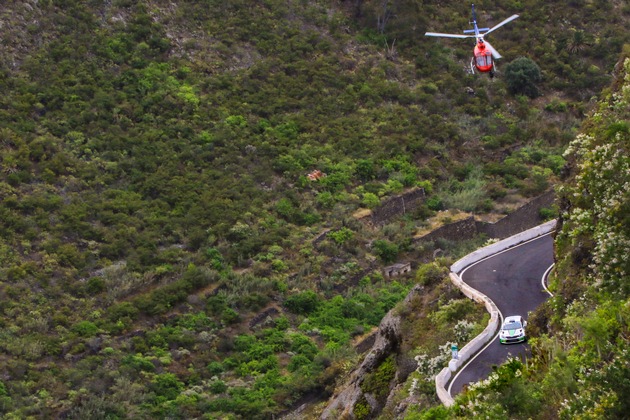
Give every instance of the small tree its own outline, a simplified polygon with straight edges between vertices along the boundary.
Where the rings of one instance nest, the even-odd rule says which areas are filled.
[[[539,92],[536,83],[542,80],[541,70],[535,62],[528,58],[524,57],[519,57],[506,66],[505,73],[505,78],[508,89],[512,94],[522,94],[532,98],[538,96]]]
[[[285,307],[291,312],[298,314],[305,315],[312,312],[318,308],[320,301],[318,296],[315,292],[311,291],[305,291],[288,297],[287,298],[284,303]]]
[[[387,264],[395,261],[398,255],[399,249],[398,245],[385,240],[376,240],[373,244],[374,251],[378,257],[380,257],[383,262]]]
[[[420,266],[416,272],[416,276],[415,277],[417,282],[422,285],[431,285],[435,284],[444,278],[448,276],[448,268],[441,266],[436,262],[432,262]]]

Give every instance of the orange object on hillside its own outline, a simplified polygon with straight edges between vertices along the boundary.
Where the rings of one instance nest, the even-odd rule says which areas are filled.
[[[306,176],[312,181],[316,181],[327,176],[327,175],[319,170],[315,170],[310,173]]]

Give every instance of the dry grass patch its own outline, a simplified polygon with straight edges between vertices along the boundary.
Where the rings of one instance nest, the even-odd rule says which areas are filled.
[[[472,215],[470,213],[457,210],[449,209],[451,210],[440,211],[434,216],[428,219],[426,225],[418,229],[414,236],[416,238],[424,236],[441,227],[445,225],[463,220],[468,218]]]

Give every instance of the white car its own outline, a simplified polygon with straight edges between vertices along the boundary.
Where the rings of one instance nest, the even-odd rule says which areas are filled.
[[[501,344],[505,344],[522,342],[526,340],[526,336],[525,329],[527,323],[522,317],[517,315],[518,316],[512,316],[506,317],[502,325],[499,335],[499,339]]]

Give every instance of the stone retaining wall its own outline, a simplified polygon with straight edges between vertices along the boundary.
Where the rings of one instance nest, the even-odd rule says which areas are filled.
[[[444,368],[435,378],[437,396],[445,406],[451,406],[454,402],[453,397],[448,393],[446,386],[450,380],[452,375],[456,371],[484,346],[487,342],[493,338],[499,326],[499,314],[496,305],[485,295],[463,282],[458,273],[468,266],[474,263],[518,244],[548,233],[554,230],[556,225],[556,220],[554,220],[512,236],[496,243],[477,250],[454,263],[451,267],[450,277],[454,285],[458,287],[468,297],[478,302],[483,302],[491,316],[488,325],[481,334],[476,337],[459,351],[459,359],[453,359],[449,362],[449,366]]]
[[[494,223],[475,221],[473,216],[459,221],[444,225],[428,234],[418,238],[414,239],[414,242],[430,242],[439,239],[444,239],[454,241],[470,239],[481,233],[485,234],[491,238],[502,239],[516,234],[539,224],[542,222],[540,211],[543,208],[551,207],[555,199],[555,192],[551,190],[535,198],[498,221]]]
[[[543,208],[551,208],[555,200],[555,190],[550,190],[545,193],[533,199],[513,212],[494,223],[477,222],[477,229],[479,233],[483,233],[492,238],[505,238],[523,231],[533,226],[538,225],[541,221],[540,210]]]
[[[453,241],[468,239],[472,239],[478,234],[477,223],[474,218],[474,215],[459,221],[446,224],[421,237],[414,239],[414,242],[422,241],[427,242],[431,242],[440,239],[445,239]]]
[[[403,215],[410,211],[412,211],[421,206],[425,199],[425,191],[421,187],[396,197],[391,198],[372,211],[372,223],[375,225],[381,225],[386,223],[391,219],[397,216]]]

